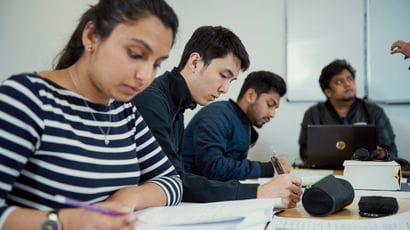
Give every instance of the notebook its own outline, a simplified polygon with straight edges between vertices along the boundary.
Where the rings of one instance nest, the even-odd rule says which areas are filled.
[[[373,125],[307,125],[307,135],[306,158],[304,162],[305,167],[313,168],[336,169],[343,169],[343,161],[351,159],[355,150],[359,148],[365,148],[370,152],[376,148],[376,127]]]

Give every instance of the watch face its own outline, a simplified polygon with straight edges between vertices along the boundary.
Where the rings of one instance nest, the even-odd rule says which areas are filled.
[[[58,219],[58,214],[52,211],[47,216],[47,220],[46,218],[42,225],[42,230],[61,230],[60,223]]]
[[[42,226],[42,230],[60,230],[59,227],[59,223],[57,221],[49,219],[45,220],[45,221]]]

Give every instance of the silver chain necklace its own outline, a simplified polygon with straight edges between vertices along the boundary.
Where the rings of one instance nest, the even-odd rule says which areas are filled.
[[[107,145],[111,142],[110,141],[108,138],[108,136],[110,132],[111,126],[108,126],[107,131],[108,132],[104,132],[104,130],[99,126],[97,126],[103,135],[104,137],[104,141],[105,145]],[[68,69],[69,76],[71,80],[72,81],[74,86],[77,91],[78,93],[79,91],[79,89],[75,80],[74,79],[72,74],[70,70]],[[90,110],[91,108],[88,103],[83,97],[82,99],[83,101],[86,107],[88,107]],[[98,122],[94,114],[90,111],[90,113],[95,122],[99,123]],[[110,112],[109,117],[109,122],[110,124],[112,120],[112,116]],[[110,111],[111,109],[111,103],[110,105]]]

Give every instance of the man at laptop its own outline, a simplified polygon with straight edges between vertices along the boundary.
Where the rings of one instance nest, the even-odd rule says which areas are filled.
[[[309,108],[305,113],[301,126],[301,130],[299,139],[300,151],[300,155],[303,161],[305,159],[307,138],[307,126],[310,124],[372,124],[376,126],[377,134],[377,149],[382,150],[387,150],[390,154],[390,158],[397,158],[397,148],[394,141],[395,135],[389,120],[381,107],[373,103],[356,97],[355,70],[346,60],[335,60],[322,69],[319,80],[320,86],[327,99],[325,102],[321,102]],[[384,159],[388,157],[385,151],[376,151],[376,159]]]

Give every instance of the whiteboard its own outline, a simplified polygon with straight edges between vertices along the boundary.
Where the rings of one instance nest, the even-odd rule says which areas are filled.
[[[397,40],[401,40],[410,41],[410,0],[369,0],[368,21],[369,36],[368,37],[369,76],[368,87],[368,97],[374,101],[390,103],[401,102],[405,102],[410,103],[410,73],[409,69],[410,59],[404,60],[403,54],[398,54],[390,55],[390,47],[393,42]]]
[[[365,5],[365,0],[293,0],[288,0],[285,5],[286,37],[286,76],[288,88],[287,98],[289,102],[296,101],[316,101],[325,100],[325,97],[320,88],[318,81],[320,75],[321,69],[335,59],[346,59],[356,70],[356,81],[358,97],[363,96],[364,88],[365,46],[365,34],[364,27],[365,19],[364,15]]]

